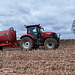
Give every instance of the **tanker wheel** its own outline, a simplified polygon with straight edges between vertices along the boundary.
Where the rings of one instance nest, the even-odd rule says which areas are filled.
[[[45,50],[46,49],[56,49],[58,44],[57,41],[53,38],[47,38],[44,43]]]
[[[0,46],[0,50],[4,49],[2,48],[4,47]]]
[[[29,37],[24,37],[23,39],[22,37],[21,44],[21,48],[27,50],[31,50],[32,49],[34,45],[33,40]]]

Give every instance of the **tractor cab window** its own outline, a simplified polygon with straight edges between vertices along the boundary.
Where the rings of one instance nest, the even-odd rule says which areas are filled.
[[[35,29],[33,29],[33,32],[37,32],[37,30]]]
[[[35,27],[29,27],[28,30],[28,34],[34,33],[37,32],[37,28]]]
[[[37,39],[38,38],[38,34],[37,27],[28,27],[27,33],[32,35]]]

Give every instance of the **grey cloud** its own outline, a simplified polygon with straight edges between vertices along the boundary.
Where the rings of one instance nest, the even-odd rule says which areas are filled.
[[[64,35],[60,38],[72,38],[68,35],[72,33],[71,30],[72,21],[75,19],[75,14],[74,16],[75,10],[75,3],[74,5],[75,1],[73,0],[64,0],[66,1],[62,0],[57,1],[55,0],[35,0],[37,1],[33,0],[26,0],[28,1],[22,0],[8,0],[9,1],[5,2],[7,0],[2,0],[1,2],[0,0],[0,26],[1,26],[0,30],[4,30],[5,28],[5,30],[11,27],[11,26],[14,27],[17,32],[18,36],[20,36],[24,33],[26,33],[26,30],[23,25],[26,24],[28,25],[33,24],[39,24],[39,22],[42,26],[43,27],[45,28],[45,31],[51,31],[55,32],[54,31],[59,34],[60,33]]]

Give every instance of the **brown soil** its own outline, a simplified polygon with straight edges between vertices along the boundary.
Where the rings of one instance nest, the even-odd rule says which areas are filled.
[[[0,51],[0,75],[75,75],[75,41],[73,40],[67,40],[69,41],[65,40],[67,41],[61,41],[60,43],[60,47],[58,49],[54,50],[44,50],[41,46],[40,48],[36,50],[28,51],[21,50],[21,48],[4,48],[3,51]]]

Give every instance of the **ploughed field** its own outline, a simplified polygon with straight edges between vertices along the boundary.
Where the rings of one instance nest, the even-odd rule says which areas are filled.
[[[28,51],[21,50],[21,48],[4,48],[3,51],[0,51],[0,75],[75,75],[75,40],[69,40],[63,41],[63,39],[60,43],[60,45],[58,49],[54,50],[44,50],[44,47],[40,47],[40,48],[36,50]]]

